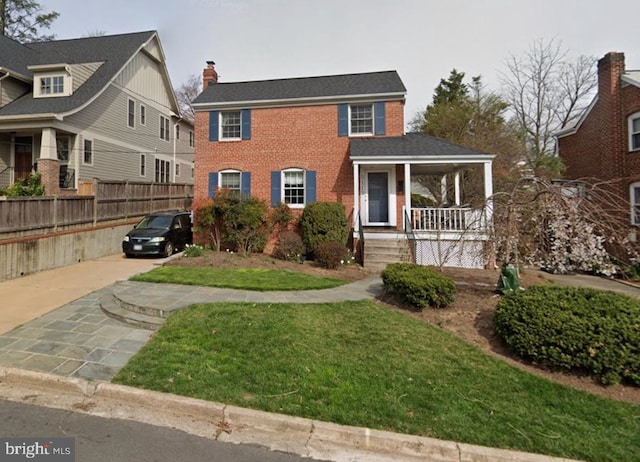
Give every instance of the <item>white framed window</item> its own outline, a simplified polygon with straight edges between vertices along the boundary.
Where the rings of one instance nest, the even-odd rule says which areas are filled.
[[[83,164],[90,165],[92,165],[93,161],[93,144],[92,140],[84,139],[83,160]]]
[[[175,165],[175,176],[176,178],[180,176],[180,165],[181,164],[177,163]]]
[[[179,140],[180,138],[180,128],[179,124],[176,124],[175,129],[175,134],[176,140]]]
[[[234,170],[226,170],[219,172],[219,176],[218,183],[220,189],[226,189],[239,193],[241,192],[241,172]]]
[[[40,95],[65,95],[65,80],[64,75],[55,75],[53,76],[44,76],[40,77]]]
[[[160,183],[170,183],[171,162],[157,158],[155,160],[155,174],[154,178],[155,182]]]
[[[282,187],[281,192],[281,197],[283,202],[293,208],[300,207],[304,207],[305,203],[305,171],[301,169],[288,169],[282,171],[282,179],[281,183]]]
[[[369,103],[367,104],[353,104],[349,106],[349,133],[352,135],[373,135],[374,117],[373,104]]]
[[[161,115],[160,118],[160,138],[166,141],[170,141],[169,126],[169,119]]]
[[[220,140],[241,140],[241,111],[229,111],[227,112],[220,112]]]
[[[146,106],[141,104],[140,107],[140,125],[145,126],[146,124]]]
[[[630,185],[630,193],[631,215],[631,223],[634,225],[640,226],[640,182],[635,182]]]
[[[640,150],[640,112],[630,115],[628,121],[629,145],[629,151],[633,151]]]
[[[146,175],[146,154],[142,153],[140,153],[140,175],[141,177],[145,177]]]
[[[128,99],[128,108],[127,123],[128,127],[133,128],[135,128],[135,101],[131,99]]]
[[[194,133],[191,129],[189,132],[189,145],[190,147],[194,147],[195,143]]]
[[[68,163],[69,159],[70,151],[70,138],[67,136],[60,136],[56,138],[56,142],[57,158],[63,163]]]

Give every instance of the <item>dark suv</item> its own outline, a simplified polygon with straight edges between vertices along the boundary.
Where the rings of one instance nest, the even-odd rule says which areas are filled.
[[[152,255],[157,254],[167,257],[173,254],[176,249],[181,250],[192,243],[193,238],[192,231],[191,214],[187,212],[159,212],[147,216],[134,227],[124,238],[122,244],[123,251],[127,257],[138,255]]]

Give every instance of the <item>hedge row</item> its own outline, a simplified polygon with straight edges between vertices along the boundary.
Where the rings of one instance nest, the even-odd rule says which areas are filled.
[[[582,288],[569,288],[553,286],[534,286],[526,290],[508,294],[498,303],[494,317],[494,323],[497,334],[511,350],[522,357],[550,367],[587,372],[595,376],[604,384],[624,382],[640,386],[640,300],[614,293]]]

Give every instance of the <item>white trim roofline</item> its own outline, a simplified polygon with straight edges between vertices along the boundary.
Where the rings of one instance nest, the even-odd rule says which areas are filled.
[[[404,101],[405,97],[405,92],[394,92],[392,93],[364,94],[358,95],[336,95],[317,97],[291,98],[287,98],[260,100],[252,100],[208,103],[199,103],[193,104],[194,112],[202,112],[210,110],[222,109],[245,108],[249,107],[254,108],[262,108],[292,106],[325,105],[335,103],[344,103],[381,100],[390,101]]]

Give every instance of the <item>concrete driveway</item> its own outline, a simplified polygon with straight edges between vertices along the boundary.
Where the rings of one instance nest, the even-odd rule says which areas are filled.
[[[127,259],[120,253],[63,267],[53,269],[1,282],[0,287],[1,300],[0,335],[16,327],[77,299],[120,280],[128,279],[132,275],[145,272],[167,260],[162,258],[139,258]]]

